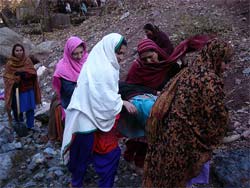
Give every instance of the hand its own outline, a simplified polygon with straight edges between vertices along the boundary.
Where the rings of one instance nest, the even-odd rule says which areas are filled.
[[[137,110],[135,106],[131,103],[127,101],[123,101],[123,104],[128,112],[132,114],[136,114],[137,112]]]

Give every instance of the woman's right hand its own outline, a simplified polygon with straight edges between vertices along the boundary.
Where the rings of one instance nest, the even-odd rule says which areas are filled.
[[[132,114],[136,114],[137,113],[137,109],[136,108],[133,104],[128,101],[123,101],[123,104],[128,112]]]

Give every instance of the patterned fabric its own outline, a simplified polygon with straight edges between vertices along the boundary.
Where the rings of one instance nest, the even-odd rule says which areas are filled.
[[[148,150],[145,162],[144,171],[143,187],[185,187],[187,182],[194,177],[198,175],[203,164],[211,159],[212,150],[219,145],[227,129],[228,113],[223,102],[224,97],[223,88],[223,82],[221,72],[221,68],[222,62],[227,60],[232,54],[232,49],[230,45],[218,39],[213,39],[204,48],[196,60],[191,66],[184,69],[170,82],[166,86],[153,107],[146,127],[148,139]]]

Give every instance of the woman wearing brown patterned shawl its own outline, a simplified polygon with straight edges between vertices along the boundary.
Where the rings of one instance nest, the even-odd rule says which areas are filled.
[[[4,74],[3,74],[5,89],[5,107],[9,117],[9,122],[11,122],[12,118],[10,113],[12,108],[14,113],[15,121],[23,121],[22,113],[20,115],[20,117],[17,117],[17,110],[15,96],[15,90],[18,86],[19,90],[20,104],[20,112],[25,112],[26,112],[26,119],[28,128],[32,128],[34,125],[34,112],[35,104],[41,104],[41,95],[40,90],[37,79],[37,74],[32,62],[30,58],[25,55],[25,51],[24,47],[20,44],[14,44],[12,51],[12,56],[8,60],[6,64]]]
[[[222,74],[225,63],[232,54],[232,49],[228,43],[215,39],[206,45],[197,58],[193,65],[184,69],[174,77],[172,81],[167,84],[162,93],[156,102],[152,109],[150,117],[147,123],[148,149],[144,169],[143,187],[166,187],[170,188],[179,187],[185,187],[188,181],[199,174],[202,165],[211,159],[213,149],[219,145],[227,129],[228,114],[223,102],[224,96]]]

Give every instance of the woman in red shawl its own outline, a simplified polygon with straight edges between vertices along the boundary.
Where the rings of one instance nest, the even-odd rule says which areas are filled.
[[[120,83],[120,92],[123,98],[132,102],[137,107],[138,111],[137,116],[133,116],[124,112],[122,113],[120,123],[124,125],[119,127],[122,134],[129,137],[134,139],[129,139],[126,143],[127,148],[124,154],[124,159],[130,162],[134,161],[136,166],[142,168],[144,164],[144,160],[146,153],[147,144],[144,137],[144,128],[151,109],[156,100],[156,96],[157,94],[169,80],[172,77],[182,69],[180,65],[176,63],[172,63],[166,68],[165,62],[168,57],[166,54],[156,43],[149,39],[143,39],[138,45],[137,51],[138,51],[139,58],[134,61],[131,68],[128,73],[127,78],[125,83]]]
[[[163,49],[163,50],[167,55],[171,55],[174,50],[173,44],[171,42],[167,34],[159,29],[158,27],[150,23],[144,25],[143,29],[147,37],[148,38],[154,41],[159,47]]]
[[[41,95],[40,90],[37,79],[37,74],[32,62],[30,58],[25,55],[24,47],[20,44],[14,44],[12,51],[12,55],[7,62],[5,67],[5,71],[3,77],[4,77],[5,91],[5,107],[8,113],[10,123],[12,120],[10,113],[12,108],[14,113],[14,117],[16,121],[24,121],[23,116],[23,112],[25,112],[26,118],[27,127],[30,128],[34,127],[34,111],[36,104],[41,104]],[[20,105],[20,112],[19,118],[17,112],[17,104],[15,91],[17,87],[19,91]]]
[[[221,142],[227,128],[228,114],[225,106],[223,102],[224,98],[222,73],[225,67],[225,62],[232,56],[232,49],[231,45],[218,39],[214,39],[208,43],[191,66],[185,68],[168,83],[158,98],[151,111],[151,114],[148,120],[146,128],[147,133],[148,149],[145,162],[144,169],[143,187],[164,187],[168,188],[179,187],[186,187],[188,181],[199,174],[202,167],[205,163],[211,159],[212,152]]]

